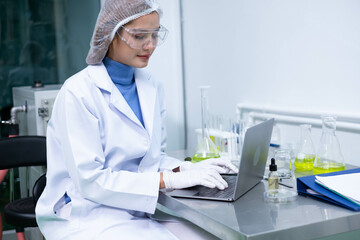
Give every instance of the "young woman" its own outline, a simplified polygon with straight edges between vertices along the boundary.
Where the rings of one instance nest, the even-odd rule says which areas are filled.
[[[147,66],[149,60],[156,47],[165,40],[167,30],[159,24],[159,16],[161,12],[157,4],[148,0],[107,0],[99,13],[87,59],[88,67],[66,80],[56,99],[47,132],[48,163],[47,168],[47,185],[37,204],[36,213],[39,227],[47,240],[62,239],[177,239],[165,227],[147,216],[155,212],[158,196],[159,188],[184,188],[196,185],[201,185],[223,189],[227,187],[227,183],[223,180],[219,173],[237,169],[228,161],[219,159],[211,159],[196,164],[188,163],[169,157],[164,152],[166,139],[164,122],[165,110],[163,99],[163,90],[150,74],[141,69]]]

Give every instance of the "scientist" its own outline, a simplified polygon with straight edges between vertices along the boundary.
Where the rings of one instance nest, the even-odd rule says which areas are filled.
[[[36,206],[36,215],[39,228],[47,240],[62,239],[177,239],[174,235],[161,224],[148,217],[155,212],[158,198],[159,188],[183,188],[199,185],[223,189],[228,186],[219,173],[238,170],[228,161],[220,159],[210,159],[195,164],[174,159],[164,154],[165,142],[165,108],[162,88],[150,74],[141,69],[147,66],[149,59],[157,46],[165,40],[167,30],[159,24],[160,8],[155,2],[147,0],[107,0],[100,11],[93,34],[87,59],[88,67],[66,80],[56,99],[47,131],[47,184]]]

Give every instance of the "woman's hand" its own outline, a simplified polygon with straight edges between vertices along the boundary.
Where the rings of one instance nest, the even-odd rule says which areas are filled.
[[[238,169],[232,164],[230,160],[225,159],[221,158],[211,158],[196,163],[186,162],[180,165],[180,172],[197,169],[213,169],[217,171],[217,172],[221,174],[233,172],[234,173],[238,173]]]
[[[217,187],[218,189],[222,190],[228,187],[227,183],[215,169],[209,169],[200,168],[196,169],[181,172],[174,172],[166,171],[161,173],[161,178],[160,189],[163,181],[165,188],[174,189],[179,189],[186,188],[198,185],[202,185],[211,188]]]

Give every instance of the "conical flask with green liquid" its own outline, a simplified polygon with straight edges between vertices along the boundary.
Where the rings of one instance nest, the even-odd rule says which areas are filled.
[[[218,158],[220,157],[219,152],[217,147],[211,139],[209,135],[208,126],[208,121],[207,117],[208,111],[208,103],[207,101],[208,97],[207,93],[209,88],[209,86],[202,86],[201,88],[200,86],[201,92],[201,109],[202,129],[202,133],[201,137],[198,142],[197,146],[195,150],[195,153],[192,158],[192,162],[196,163],[197,162],[207,159],[212,158]]]
[[[337,137],[335,133],[336,129],[336,116],[330,115],[322,115],[322,134],[313,169],[313,174],[319,174],[338,171],[344,170],[346,169],[344,159],[341,151],[339,142]]]
[[[299,126],[300,128],[300,143],[299,148],[296,155],[294,164],[297,172],[301,172],[312,171],[315,159],[315,150],[311,137],[311,125],[309,124],[303,124]]]

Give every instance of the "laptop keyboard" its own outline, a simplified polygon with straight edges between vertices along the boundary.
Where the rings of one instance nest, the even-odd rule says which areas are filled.
[[[207,197],[220,198],[232,198],[234,194],[237,176],[233,175],[229,176],[230,175],[226,175],[221,177],[225,178],[224,179],[228,184],[228,188],[224,189],[225,190],[220,190],[217,188],[210,188],[202,186],[198,186],[197,189],[200,191],[193,196],[197,196]]]

